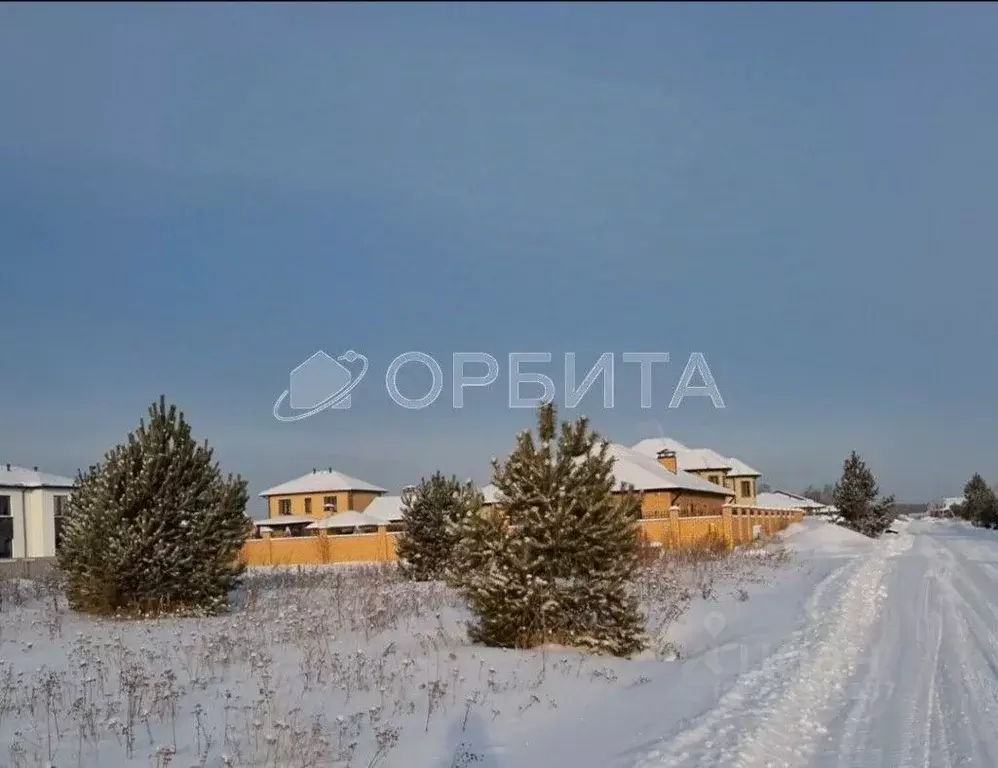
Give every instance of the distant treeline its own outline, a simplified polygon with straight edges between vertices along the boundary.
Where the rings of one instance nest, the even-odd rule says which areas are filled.
[[[826,484],[820,488],[813,485],[808,487],[801,495],[825,505],[830,505],[834,504],[834,484]],[[927,502],[919,502],[917,503],[895,503],[894,508],[898,514],[906,515],[924,513],[931,505]]]

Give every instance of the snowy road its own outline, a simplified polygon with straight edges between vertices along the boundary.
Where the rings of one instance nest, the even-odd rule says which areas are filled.
[[[998,766],[998,590],[998,535],[957,524],[925,521],[899,526],[900,535],[886,537],[869,551],[848,561],[819,583],[806,604],[807,617],[781,647],[756,668],[740,676],[716,705],[642,757],[635,765],[644,768],[700,766],[859,768]]]
[[[953,766],[998,767],[998,534],[955,523],[928,521],[898,524],[899,533],[875,542],[831,525],[809,520],[788,538],[803,566],[747,602],[718,605],[725,629],[712,637],[683,637],[683,648],[689,651],[682,662],[648,667],[650,681],[567,713],[558,725],[509,743],[492,755],[488,768],[547,768],[555,764],[583,768],[942,768]]]

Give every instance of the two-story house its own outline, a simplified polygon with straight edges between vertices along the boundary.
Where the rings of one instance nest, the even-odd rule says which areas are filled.
[[[263,491],[259,495],[267,500],[267,520],[256,521],[257,528],[276,530],[292,535],[309,535],[312,531],[307,527],[319,520],[350,512],[363,513],[373,501],[387,493],[386,489],[329,468],[325,470],[313,470],[308,474]]]
[[[646,519],[667,518],[672,507],[678,507],[680,514],[693,515],[721,515],[723,505],[733,497],[733,493],[722,485],[713,483],[628,447],[618,444],[610,444],[608,453],[614,460],[614,475],[619,493],[628,490],[639,492],[641,499],[642,517]],[[481,489],[487,505],[501,505],[501,499],[497,489],[491,484]]]
[[[761,474],[746,463],[738,459],[725,456],[711,449],[703,448],[690,448],[679,442],[670,438],[649,438],[636,443],[633,448],[636,452],[655,458],[663,462],[668,468],[689,473],[709,482],[728,489],[732,492],[733,504],[751,506],[757,505],[757,485]]]
[[[0,559],[55,557],[62,523],[62,515],[74,484],[72,479],[42,472],[38,468],[28,469],[5,463],[0,465]]]

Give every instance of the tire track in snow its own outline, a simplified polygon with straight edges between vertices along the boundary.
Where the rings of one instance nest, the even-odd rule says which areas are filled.
[[[947,568],[936,566],[927,576],[920,610],[915,616],[914,654],[905,670],[915,677],[911,687],[903,689],[905,695],[896,706],[905,712],[897,750],[887,750],[893,755],[891,765],[931,766],[933,721],[939,708],[937,687],[943,636],[943,620],[936,604],[940,593],[939,581],[946,578]],[[895,653],[912,639],[903,635],[905,627],[902,618],[898,618],[891,626],[893,639],[891,652]],[[887,669],[885,675],[898,674],[897,666]]]
[[[943,744],[945,741],[945,731],[944,720],[937,690],[937,683],[943,636],[943,626],[941,621],[937,621],[936,638],[931,658],[928,665],[930,670],[926,706],[926,714],[922,739],[922,762],[923,768],[930,768],[932,752],[932,719],[936,717],[942,731]],[[948,753],[944,748],[943,752],[946,756],[945,763],[946,768],[951,764],[948,758]],[[928,610],[928,602],[929,590],[926,589],[926,610]]]
[[[995,633],[983,612],[995,613],[987,594],[974,583],[974,569],[979,563],[968,559],[947,542],[939,547],[949,560],[959,566],[959,571],[947,570],[949,578],[942,582],[944,589],[942,605],[947,629],[953,640],[946,644],[947,660],[952,686],[959,701],[961,712],[958,717],[951,713],[949,719],[941,705],[936,708],[944,756],[950,766],[948,743],[951,729],[959,737],[960,751],[973,751],[972,765],[998,765],[998,742],[995,738],[993,724],[998,701],[995,683],[996,653],[998,646]]]
[[[868,718],[868,714],[877,697],[878,679],[876,675],[871,674],[866,676],[862,689],[847,717],[845,732],[839,746],[839,755],[837,764],[839,768],[849,768],[853,765],[856,754],[867,741],[870,724]],[[873,666],[878,663],[879,656],[874,659]]]
[[[890,558],[911,547],[911,536],[902,534],[832,574],[817,587],[807,605],[808,622],[757,669],[742,676],[731,691],[720,700],[717,706],[659,750],[646,755],[637,768],[719,765],[747,768],[797,767],[807,762],[824,730],[822,726],[854,672],[886,593],[883,579],[890,566]],[[829,592],[844,579],[842,595],[827,605]]]
[[[771,714],[765,726],[747,739],[740,751],[739,765],[745,768],[793,767],[806,764],[818,747],[818,738],[826,733],[824,725],[835,710],[846,683],[855,673],[861,653],[868,644],[868,640],[887,592],[884,578],[891,564],[891,558],[910,548],[913,542],[909,535],[902,534],[884,544],[855,574],[827,627],[827,632],[813,650],[813,660],[792,682],[778,709]]]

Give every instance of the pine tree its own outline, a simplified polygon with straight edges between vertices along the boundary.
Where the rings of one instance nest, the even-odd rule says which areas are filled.
[[[109,450],[102,461],[78,476],[68,503],[58,561],[67,582],[67,595],[74,609],[97,613],[140,613],[183,610],[215,612],[225,607],[229,592],[237,585],[244,568],[238,561],[240,549],[252,526],[245,512],[247,500],[246,483],[240,477],[223,477],[207,443],[198,446],[183,415],[163,397],[148,410],[148,424],[143,420],[126,442]]]
[[[839,509],[840,523],[845,526],[871,537],[877,537],[886,531],[895,519],[893,495],[878,500],[879,490],[876,478],[854,450],[844,463],[842,477],[834,488],[834,504]]]
[[[545,643],[559,643],[629,656],[643,646],[643,618],[628,585],[639,564],[639,539],[635,523],[640,516],[640,501],[634,493],[617,494],[609,444],[589,429],[586,418],[563,423],[558,434],[554,404],[542,406],[538,415],[538,445],[529,431],[518,434],[516,447],[504,463],[493,460],[493,481],[500,499],[496,509],[470,515],[459,525],[460,534],[448,578],[467,600],[476,620],[470,628],[471,639],[500,647],[527,647]]]
[[[955,516],[969,521],[975,525],[988,528],[998,528],[998,497],[979,473],[975,473],[964,487],[964,502],[953,507],[952,511]]]
[[[455,476],[446,479],[439,471],[428,479],[423,477],[419,485],[405,490],[402,499],[402,512],[404,527],[397,544],[401,571],[407,578],[424,581],[441,578],[450,559],[455,544],[456,530],[453,524],[471,512],[480,509],[484,502],[480,493],[470,481],[462,486]]]

